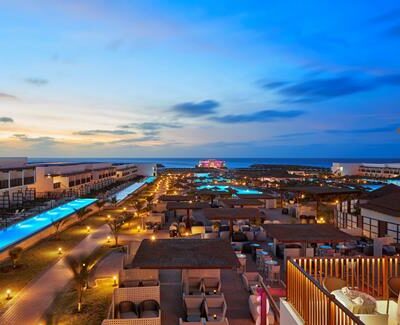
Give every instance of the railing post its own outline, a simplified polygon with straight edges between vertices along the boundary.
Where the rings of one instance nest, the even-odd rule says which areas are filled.
[[[329,307],[327,311],[327,324],[330,325],[334,325],[336,324],[335,305],[333,302],[334,296],[332,295],[328,295]]]

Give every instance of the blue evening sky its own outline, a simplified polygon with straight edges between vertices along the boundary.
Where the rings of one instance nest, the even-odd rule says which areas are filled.
[[[400,97],[400,3],[396,1],[215,1],[152,1],[0,0],[0,155],[99,157],[208,157],[400,157],[399,111]]]

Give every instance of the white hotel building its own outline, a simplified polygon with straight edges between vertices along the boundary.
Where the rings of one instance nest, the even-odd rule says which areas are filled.
[[[334,162],[331,167],[332,173],[338,176],[357,176],[379,178],[395,178],[400,176],[400,163],[377,164],[375,163],[342,163]]]
[[[116,182],[126,182],[131,180],[138,176],[155,176],[157,171],[155,164],[115,164],[103,162],[91,162],[79,163],[65,162],[47,163],[29,164],[27,158],[0,158],[0,209],[23,206],[21,205],[28,201],[32,201],[36,198],[57,198],[61,196],[79,196],[87,194],[93,191],[102,189]]]

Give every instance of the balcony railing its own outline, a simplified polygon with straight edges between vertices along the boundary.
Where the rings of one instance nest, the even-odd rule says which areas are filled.
[[[315,279],[321,283],[326,276],[334,277],[346,280],[347,286],[367,293],[377,298],[383,299],[387,299],[388,295],[388,280],[392,277],[396,277],[400,276],[400,256],[388,257],[361,257],[319,258],[296,258],[295,261],[301,268]]]
[[[287,300],[296,310],[305,322],[307,324],[336,325],[351,325],[355,324],[360,325],[364,324],[360,320],[345,307],[315,279],[309,274],[294,260],[288,260],[287,265],[287,282]]]

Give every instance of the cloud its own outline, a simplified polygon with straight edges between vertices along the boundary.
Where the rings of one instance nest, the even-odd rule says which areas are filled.
[[[203,100],[205,101],[197,102],[198,103],[192,102],[186,102],[178,104],[174,106],[173,106],[171,110],[178,114],[182,116],[191,117],[197,117],[214,114],[216,113],[216,108],[220,107],[220,103],[214,100]]]
[[[396,74],[376,76],[369,76],[347,72],[339,75],[322,78],[313,78],[305,79],[299,82],[294,82],[287,86],[279,88],[277,91],[285,98],[282,102],[289,103],[309,103],[318,102],[326,100],[355,94],[365,92],[372,91],[384,86],[400,86],[400,74]]]
[[[116,51],[121,48],[124,43],[124,40],[122,39],[116,39],[112,40],[106,44],[106,49],[112,51]]]
[[[116,140],[109,143],[107,144],[131,144],[144,142],[151,141],[159,141],[160,139],[158,136],[154,135],[148,135],[144,136],[136,138],[132,138]]]
[[[12,118],[8,117],[0,117],[0,123],[13,123],[14,121]]]
[[[16,96],[9,94],[5,93],[1,93],[0,91],[0,101],[1,99],[10,100],[16,100],[17,98]]]
[[[277,135],[273,137],[275,138],[279,138],[283,139],[288,138],[293,138],[307,136],[314,135],[318,133],[319,132],[315,132],[311,131],[309,132],[304,132],[292,133]]]
[[[400,25],[396,25],[391,27],[387,30],[386,30],[385,34],[388,36],[393,37],[400,37]]]
[[[396,21],[399,20],[400,20],[400,8],[394,10],[392,10],[383,14],[378,15],[368,20],[369,23],[374,24],[378,24]]]
[[[146,131],[153,130],[159,130],[165,128],[181,128],[184,126],[182,125],[177,123],[173,123],[153,122],[145,122],[141,123],[131,123],[118,126],[125,129],[130,128],[132,128]]]
[[[273,137],[282,139],[289,138],[293,138],[306,136],[326,134],[343,135],[369,134],[380,133],[385,133],[392,132],[394,133],[399,131],[397,124],[386,125],[388,126],[370,128],[350,129],[330,129],[318,131],[313,131],[293,133],[283,134],[277,135]]]
[[[87,130],[74,132],[73,134],[78,135],[84,136],[101,135],[107,134],[112,135],[131,135],[136,133],[137,132],[126,130],[110,130],[97,129],[93,130]]]
[[[25,134],[14,134],[13,137],[14,139],[18,139],[20,141],[37,145],[52,145],[57,143],[57,141],[52,137],[43,137],[45,136],[39,137],[30,137]]]
[[[221,123],[242,123],[263,122],[273,122],[271,121],[290,119],[303,115],[306,112],[299,110],[280,111],[274,110],[264,110],[248,114],[230,115],[221,116],[217,117],[211,117],[210,120]]]
[[[26,82],[33,85],[38,86],[43,86],[49,83],[50,82],[46,79],[38,78],[28,78],[24,80],[26,81],[24,82]]]
[[[376,133],[391,132],[395,132],[398,126],[397,124],[395,125],[390,125],[382,127],[369,128],[353,129],[348,130],[338,129],[330,129],[325,131],[326,133],[335,134],[367,134]]]
[[[288,82],[284,81],[275,81],[269,82],[261,81],[261,86],[264,88],[269,89],[273,89],[280,88],[288,84]]]

